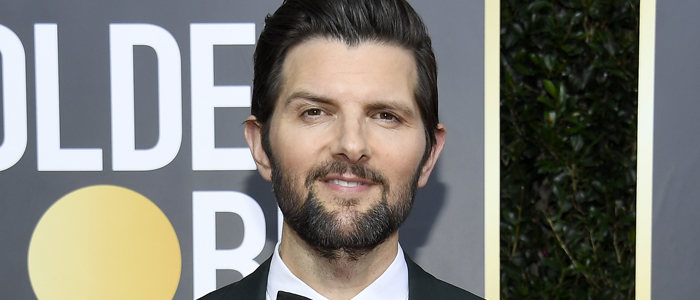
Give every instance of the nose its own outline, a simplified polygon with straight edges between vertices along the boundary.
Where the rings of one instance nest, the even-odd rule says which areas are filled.
[[[337,130],[338,134],[332,150],[334,156],[352,163],[357,163],[363,160],[369,159],[371,154],[367,141],[366,130],[366,125],[362,118],[346,118],[348,117],[339,119]]]

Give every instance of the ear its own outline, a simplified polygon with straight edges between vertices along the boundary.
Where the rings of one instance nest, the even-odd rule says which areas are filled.
[[[249,116],[245,122],[245,129],[244,133],[245,139],[250,149],[252,155],[257,166],[258,171],[265,180],[271,181],[271,166],[270,161],[262,146],[261,125],[259,124],[254,116]]]
[[[431,152],[429,156],[424,163],[420,173],[417,186],[420,188],[425,186],[432,171],[443,149],[445,144],[446,134],[446,127],[442,124],[438,124],[437,128],[435,132],[436,143],[432,146]]]

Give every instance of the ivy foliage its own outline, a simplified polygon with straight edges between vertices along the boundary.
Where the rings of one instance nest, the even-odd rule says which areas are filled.
[[[541,1],[501,0],[501,249],[501,299],[634,299],[637,99],[639,0],[561,0]]]

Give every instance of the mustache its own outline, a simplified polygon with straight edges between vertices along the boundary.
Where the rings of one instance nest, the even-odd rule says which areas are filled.
[[[332,161],[327,161],[313,168],[307,175],[305,182],[305,187],[310,187],[315,181],[331,174],[336,174],[340,175],[349,173],[362,179],[367,180],[384,187],[388,187],[388,179],[379,172],[366,165],[365,163],[356,164],[341,160],[330,160]]]

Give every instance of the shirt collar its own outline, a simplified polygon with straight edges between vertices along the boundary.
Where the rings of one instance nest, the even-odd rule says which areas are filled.
[[[376,299],[399,300],[404,300],[408,299],[408,269],[401,246],[399,245],[396,257],[386,270],[373,282],[350,300],[371,300]],[[297,277],[290,271],[279,255],[279,249],[280,243],[278,242],[276,246],[271,260],[266,293],[266,300],[275,300],[277,294],[280,290],[300,295],[315,300],[328,300]]]

